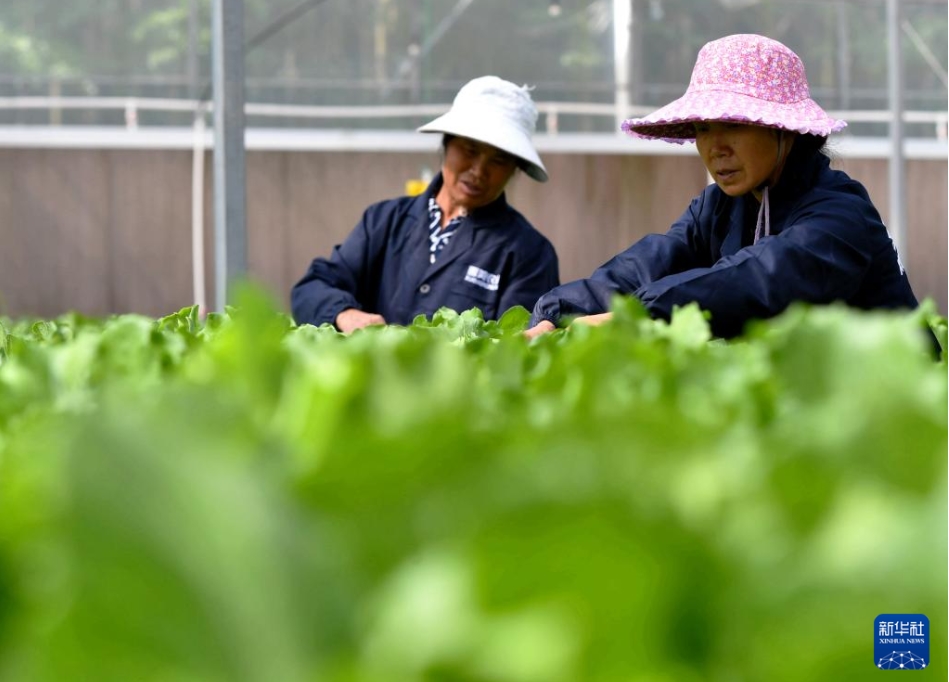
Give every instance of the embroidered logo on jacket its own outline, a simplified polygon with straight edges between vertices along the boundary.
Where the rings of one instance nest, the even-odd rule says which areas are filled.
[[[469,265],[465,277],[465,281],[490,291],[497,291],[499,286],[500,278],[499,274],[490,273],[473,265]]]

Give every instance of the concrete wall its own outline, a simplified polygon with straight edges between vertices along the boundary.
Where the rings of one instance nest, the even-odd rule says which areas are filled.
[[[160,316],[193,303],[191,249],[191,152],[183,149],[146,150],[110,149],[0,148],[0,315],[51,317],[73,309],[88,315],[131,312]],[[290,289],[315,255],[325,255],[348,234],[369,202],[403,194],[406,180],[417,177],[422,166],[437,168],[438,157],[429,152],[251,151],[247,155],[249,271],[253,278],[265,284],[285,307]],[[551,239],[558,250],[563,281],[588,275],[595,267],[646,233],[663,231],[707,181],[698,157],[687,155],[661,156],[546,152],[544,158],[552,180],[543,186],[519,175],[509,188],[509,200]],[[918,297],[933,297],[944,315],[947,304],[947,161],[915,159],[906,162],[908,245],[903,257]],[[886,160],[849,158],[835,163],[865,183],[885,218],[888,208]],[[212,156],[208,152],[205,165],[205,258],[208,301],[213,302]]]

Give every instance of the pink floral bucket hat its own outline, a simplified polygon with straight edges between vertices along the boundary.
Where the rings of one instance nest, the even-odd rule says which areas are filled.
[[[686,93],[678,99],[643,118],[625,120],[621,126],[624,131],[634,136],[680,143],[695,140],[694,123],[704,121],[728,121],[766,126],[806,134],[826,136],[847,126],[844,121],[831,118],[810,96],[804,66],[796,54],[780,42],[755,34],[736,34],[707,43],[699,52]]]

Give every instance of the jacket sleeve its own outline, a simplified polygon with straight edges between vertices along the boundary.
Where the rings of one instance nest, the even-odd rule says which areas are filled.
[[[654,317],[669,319],[674,307],[694,302],[711,314],[711,327],[714,334],[727,338],[741,334],[746,321],[753,318],[764,319],[778,314],[795,300],[818,304],[847,299],[858,289],[872,259],[873,241],[867,237],[867,224],[860,209],[845,199],[812,203],[798,208],[780,234],[761,239],[757,244],[740,249],[737,253],[723,258],[710,267],[702,267],[678,272],[643,284],[634,292]]]
[[[674,273],[693,268],[708,260],[708,246],[700,228],[698,217],[701,213],[707,192],[692,200],[689,207],[672,226],[666,234],[647,235],[597,269],[590,278],[573,281],[556,288],[542,296],[534,307],[530,325],[546,320],[557,324],[566,316],[595,314],[608,311],[613,294],[632,294],[645,284]]]
[[[291,309],[294,320],[299,324],[334,324],[338,314],[348,308],[364,309],[361,301],[366,294],[370,279],[376,271],[385,250],[385,230],[375,226],[374,215],[378,213],[373,206],[365,212],[360,222],[341,245],[337,245],[328,259],[319,257],[313,260],[304,276],[291,290]]]
[[[509,282],[501,296],[497,309],[499,316],[512,307],[520,305],[528,310],[533,308],[539,297],[559,285],[559,266],[557,254],[551,243],[544,239],[538,253],[533,254],[518,264],[510,277]]]

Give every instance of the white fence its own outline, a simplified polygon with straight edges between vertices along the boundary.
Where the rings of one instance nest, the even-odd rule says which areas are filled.
[[[144,111],[189,113],[193,115],[211,112],[212,103],[188,99],[117,97],[0,97],[0,110],[48,110],[54,120],[62,110],[101,110],[124,111],[125,128],[136,128],[139,124],[139,113]],[[274,118],[351,119],[384,119],[430,117],[446,112],[450,104],[331,106],[246,103],[245,116]],[[560,117],[575,115],[616,118],[616,104],[572,102],[538,102],[537,106],[542,119],[542,127],[549,136],[558,134]],[[946,140],[949,132],[949,111],[903,111],[903,123],[928,124],[933,126],[933,136],[939,140]],[[853,123],[888,123],[894,119],[891,110],[849,110],[827,112],[832,116]],[[623,113],[628,116],[646,115],[655,108],[632,105]]]

